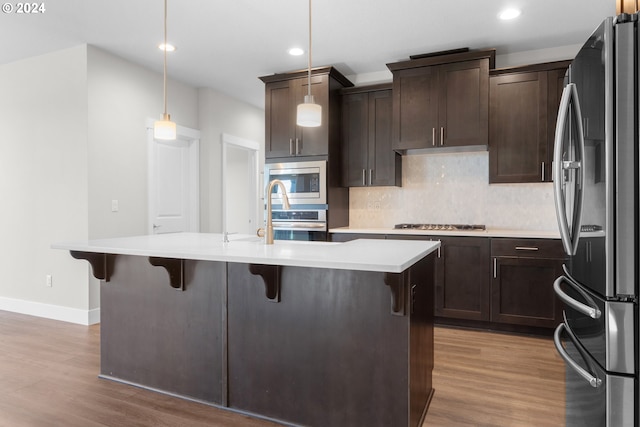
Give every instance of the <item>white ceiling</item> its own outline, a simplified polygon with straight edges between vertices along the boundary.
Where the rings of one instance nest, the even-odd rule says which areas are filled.
[[[495,47],[498,55],[577,44],[583,42],[604,17],[615,14],[615,0],[314,0],[313,5],[313,66],[334,65],[346,76],[386,71],[386,63],[407,59],[409,55],[466,47],[473,49]],[[168,39],[179,48],[168,57],[168,72],[171,77],[198,87],[210,87],[263,108],[264,87],[258,76],[306,68],[306,56],[290,57],[286,51],[293,46],[308,47],[308,2],[304,0],[168,0]],[[157,47],[163,36],[163,0],[42,0],[46,9],[45,13],[32,15],[0,13],[0,64],[85,43],[93,45],[158,72],[162,72],[162,53]],[[505,6],[518,6],[524,12],[518,20],[505,22],[496,18],[498,11]]]

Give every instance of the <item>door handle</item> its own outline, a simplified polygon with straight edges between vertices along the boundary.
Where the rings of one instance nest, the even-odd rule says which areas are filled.
[[[436,142],[436,130],[434,126],[432,129],[432,146],[434,146],[435,148]]]
[[[577,251],[581,218],[581,214],[584,198],[581,188],[584,181],[584,169],[581,164],[584,157],[584,135],[580,118],[581,112],[575,83],[569,83],[563,91],[557,120],[554,143],[553,171],[554,197],[555,207],[561,238],[565,252],[569,255],[574,255]],[[572,99],[574,106],[573,110],[576,117],[577,131],[578,131],[577,158],[572,161],[562,161],[564,143],[563,136],[567,122],[570,106]],[[562,189],[564,184],[564,170],[576,169],[576,187],[578,202],[575,210],[572,214],[572,231],[569,230],[569,223],[565,206],[565,197]]]
[[[289,139],[290,147],[289,154],[292,155],[294,154],[293,149],[293,138],[291,138]]]
[[[554,336],[553,338],[555,347],[559,354],[569,366],[588,382],[592,387],[597,388],[601,386],[602,380],[594,376],[583,368],[575,361],[571,357],[566,351],[562,345],[560,335],[566,329],[572,342],[574,339],[567,329],[564,323],[561,323],[554,332]],[[574,342],[574,345],[578,345]]]
[[[555,280],[553,285],[554,291],[559,298],[568,306],[583,314],[588,316],[593,319],[598,319],[601,317],[602,313],[597,306],[591,297],[569,278],[563,275],[559,277]],[[579,302],[567,294],[561,289],[561,284],[565,282],[577,291],[590,305]]]
[[[443,146],[444,144],[444,127],[441,127],[440,130],[440,145]]]

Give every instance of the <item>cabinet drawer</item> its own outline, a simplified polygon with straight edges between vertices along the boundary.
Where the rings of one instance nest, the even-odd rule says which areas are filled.
[[[561,241],[558,239],[522,239],[500,238],[491,238],[491,257],[504,256],[561,259],[566,258]]]

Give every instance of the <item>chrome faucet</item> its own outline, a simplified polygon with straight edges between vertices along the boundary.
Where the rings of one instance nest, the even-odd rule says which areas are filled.
[[[270,181],[267,188],[267,221],[265,237],[265,244],[270,245],[274,244],[274,233],[272,219],[272,194],[273,188],[277,185],[279,186],[282,192],[282,196],[283,208],[287,210],[290,209],[290,206],[284,183],[279,180],[275,179]]]

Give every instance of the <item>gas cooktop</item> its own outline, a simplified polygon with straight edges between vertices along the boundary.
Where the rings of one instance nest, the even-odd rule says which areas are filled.
[[[486,225],[468,224],[408,224],[398,224],[394,226],[394,229],[401,229],[424,230],[447,231],[486,231]]]

